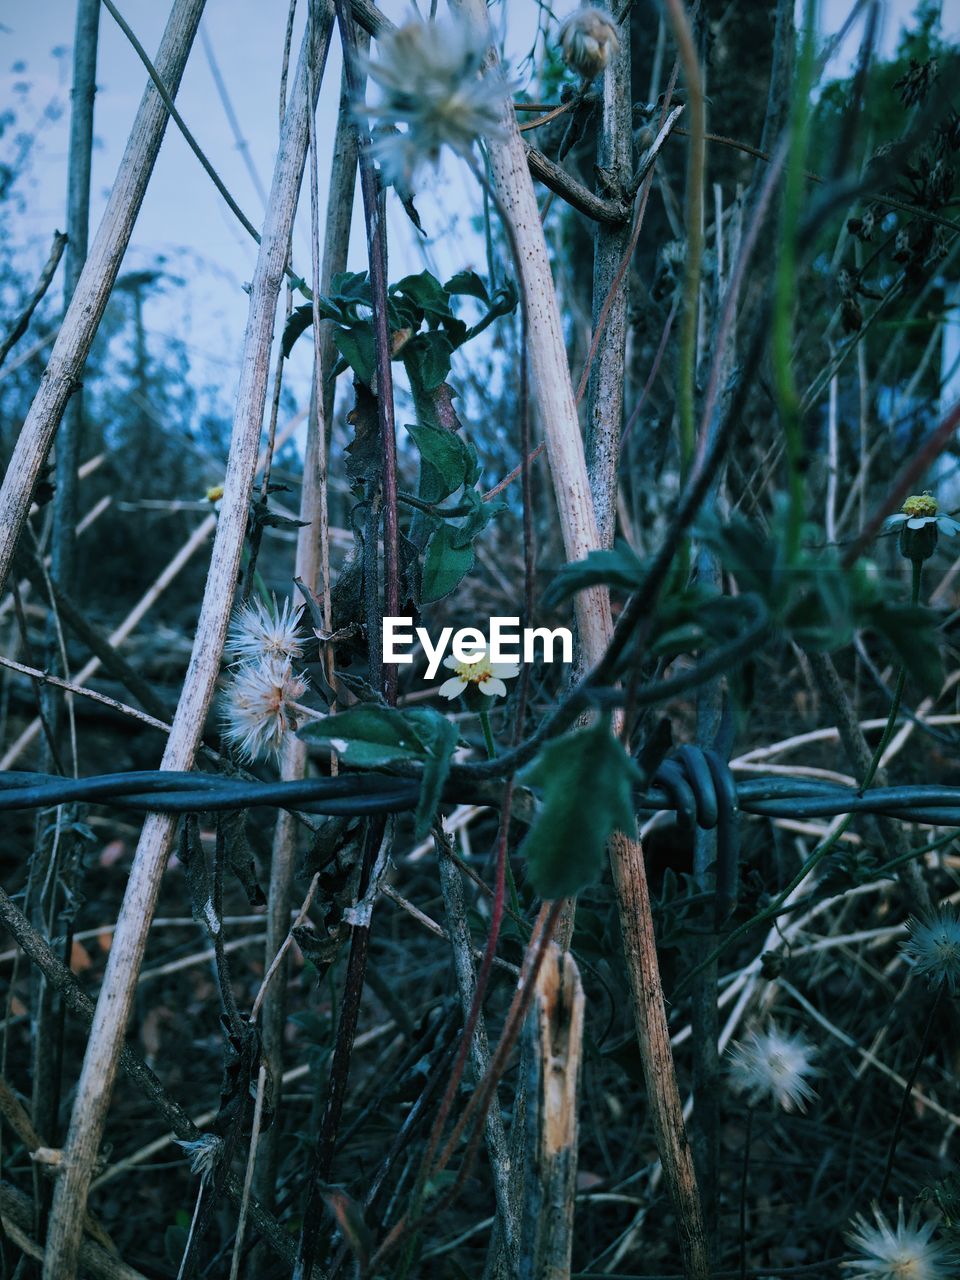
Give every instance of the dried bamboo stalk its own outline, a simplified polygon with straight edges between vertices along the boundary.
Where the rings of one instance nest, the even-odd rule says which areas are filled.
[[[528,355],[533,395],[544,434],[567,559],[578,560],[601,547],[553,279],[524,147],[512,106],[507,105],[502,118],[503,138],[488,140],[492,181],[518,247],[518,271],[528,310]],[[610,853],[645,1078],[657,1141],[677,1217],[684,1271],[689,1280],[703,1280],[710,1272],[699,1196],[670,1047],[642,849],[638,842],[616,834],[610,843]],[[609,596],[605,588],[592,588],[577,595],[577,618],[585,663],[591,666],[599,661],[613,632]],[[483,29],[487,23],[485,0],[451,0],[452,4]],[[488,54],[488,73],[497,74],[495,52]]]
[[[0,489],[0,590],[6,579],[26,517],[35,484],[71,396],[81,379],[84,365],[111,292],[140,209],[166,127],[168,113],[153,83],[147,86],[136,115],[106,209],[55,342],[39,388],[26,417]],[[173,95],[177,91],[204,6],[204,0],[175,0],[156,58],[156,68]]]
[[[291,101],[284,120],[257,265],[253,277],[222,506],[191,659],[161,767],[181,770],[192,765],[217,676],[237,579],[256,464],[278,300],[306,156],[309,110],[315,109],[309,93],[310,29],[302,45]],[[121,1049],[161,877],[176,828],[176,819],[154,813],[144,824],[120,913],[78,1085],[65,1152],[64,1169],[56,1188],[43,1273],[45,1280],[70,1280],[75,1275],[83,1212],[107,1114]],[[318,91],[329,42],[329,24],[325,25],[313,81],[314,92]]]

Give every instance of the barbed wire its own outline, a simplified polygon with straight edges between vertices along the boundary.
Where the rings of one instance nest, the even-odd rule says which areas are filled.
[[[299,780],[266,782],[206,773],[155,770],[106,774],[74,779],[41,773],[13,771],[0,772],[0,811],[27,810],[81,801],[126,810],[177,813],[271,807],[324,815],[367,815],[415,810],[420,792],[420,778],[369,772]],[[764,775],[732,783],[736,812],[775,819],[829,818],[848,813],[861,813],[929,825],[960,827],[960,787],[923,785],[875,787],[865,792],[826,781]],[[672,810],[706,828],[715,825],[716,799],[710,796],[710,785],[716,786],[716,768],[708,779],[684,769],[694,804],[666,785],[654,785],[634,799],[638,812]],[[444,788],[443,800],[448,803],[476,802],[476,791],[453,776]]]

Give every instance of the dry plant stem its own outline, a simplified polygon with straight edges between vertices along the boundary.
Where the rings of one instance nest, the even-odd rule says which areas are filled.
[[[89,202],[93,139],[93,123],[100,7],[99,0],[81,0],[78,4],[74,43],[67,205],[67,245],[64,269],[64,301],[68,307],[77,286],[87,254],[89,231]],[[56,450],[56,482],[52,544],[52,576],[55,582],[68,582],[73,576],[78,477],[82,422],[82,388],[78,388],[68,404],[59,433]]]
[[[678,412],[680,427],[681,469],[686,472],[692,459],[694,439],[696,352],[703,231],[703,198],[705,143],[705,110],[701,71],[689,19],[683,0],[666,0],[666,10],[678,48],[686,80],[691,125],[685,208],[686,253],[679,377]]]
[[[16,940],[23,951],[60,993],[67,1008],[84,1023],[91,1024],[96,1006],[78,980],[41,935],[29,922],[4,891],[0,888],[0,923]],[[188,1115],[166,1091],[153,1072],[125,1043],[120,1050],[119,1066],[153,1106],[167,1127],[178,1137],[192,1141],[200,1137],[200,1132]],[[289,1236],[259,1204],[255,1202],[250,1205],[249,1214],[254,1224],[276,1254],[288,1262],[293,1261],[293,1245]],[[241,1191],[239,1180],[232,1174],[225,1185],[232,1199],[239,1202]]]
[[[369,920],[352,927],[348,961],[334,1050],[331,1062],[326,1103],[318,1135],[293,1280],[302,1280],[311,1275],[318,1248],[319,1237],[325,1211],[321,1190],[330,1177],[346,1095],[350,1064],[357,1029],[369,948],[370,927]],[[371,872],[385,836],[386,820],[378,817],[367,824],[358,900],[362,900],[367,889]]]
[[[26,417],[0,489],[0,590],[5,583],[30,503],[31,494],[70,397],[75,390],[115,280],[149,181],[169,116],[156,88],[150,83],[141,101],[107,206],[52,351],[42,382]],[[204,5],[204,0],[175,0],[156,59],[157,69],[171,93],[176,94]]]
[[[491,177],[519,250],[517,268],[528,309],[528,342],[532,392],[544,433],[567,559],[580,560],[600,544],[552,274],[523,145],[512,109],[506,110],[502,121],[505,139],[488,141]],[[678,1218],[685,1273],[690,1279],[708,1276],[709,1266],[698,1193],[669,1042],[642,851],[638,843],[618,836],[610,844],[641,1051],[658,1144]],[[577,620],[585,660],[590,667],[602,660],[613,632],[609,598],[606,590],[594,588],[577,595]],[[458,7],[481,27],[487,22],[484,0],[458,0]],[[495,55],[491,52],[488,74],[498,74]]]
[[[553,1280],[569,1280],[572,1254],[578,1150],[578,1107],[585,998],[579,973],[572,955],[551,943],[537,978],[535,1000],[525,1025],[530,1046],[526,1112],[531,1145],[528,1162],[534,1173],[526,1193],[521,1274]]]
[[[10,329],[7,335],[0,343],[0,364],[2,364],[11,349],[27,331],[31,317],[50,287],[67,243],[67,235],[58,231],[54,235],[51,250],[47,260],[39,275],[37,283],[23,310]]]
[[[29,1198],[4,1181],[0,1186],[0,1220],[4,1232],[10,1239],[26,1256],[41,1260],[45,1250],[30,1236],[33,1214],[33,1205]],[[85,1238],[80,1245],[79,1257],[85,1273],[99,1280],[146,1280],[143,1273],[129,1266],[102,1245]]]
[[[412,1210],[403,1215],[386,1236],[371,1260],[370,1269],[375,1274],[383,1259],[422,1225],[427,1215],[437,1212],[456,1198],[470,1172],[487,1109],[514,1047],[534,995],[537,976],[559,919],[562,902],[542,905],[525,953],[521,976],[505,1020],[503,1031],[487,1073],[471,1097],[430,1171],[434,1177],[445,1169],[471,1121],[478,1118],[453,1187],[429,1207],[421,1216],[419,1196],[414,1198]],[[432,1133],[428,1148],[428,1159],[435,1149]]]
[[[372,140],[367,127],[355,120],[361,188],[366,229],[376,357],[376,398],[382,457],[383,531],[383,614],[395,617],[399,612],[399,582],[397,492],[397,468],[391,346],[387,299],[387,257],[385,227],[372,151]],[[362,96],[364,85],[359,62],[359,41],[346,0],[336,0],[337,19],[342,41],[349,91],[356,101]],[[389,704],[396,704],[397,669],[392,663],[383,670],[384,693]]]
[[[466,917],[461,874],[447,855],[438,848],[439,873],[461,1004],[466,1024],[469,1018],[476,991],[476,976],[474,968],[472,941]],[[501,1111],[494,1091],[492,1104],[486,1118],[485,1134],[499,1217],[512,1267],[516,1266],[517,1225],[509,1194],[509,1152]],[[477,1017],[470,1048],[474,1076],[478,1086],[488,1070],[490,1057],[486,1025],[481,1010]]]
[[[872,751],[866,741],[855,712],[830,655],[810,652],[806,655],[822,692],[834,714],[840,739],[858,777],[869,780],[867,784],[886,785],[886,777],[878,762],[882,755],[882,746]],[[930,910],[930,896],[921,871],[914,860],[906,859],[900,868],[899,877],[911,909],[920,915]],[[876,822],[884,843],[895,858],[908,854],[908,844],[902,824],[887,818],[877,817]]]
[[[632,240],[631,225],[625,220],[618,226],[598,225],[595,231],[593,277],[593,327],[596,334],[605,312],[605,321],[590,373],[586,458],[601,548],[612,548],[616,526],[617,477],[623,416],[629,276],[619,269]],[[608,179],[625,189],[631,177],[633,147],[629,16],[620,34],[619,50],[603,75],[602,125],[597,161]]]
[[[315,115],[309,119],[309,178],[311,202],[312,290],[314,297],[314,370],[306,443],[299,519],[305,523],[298,529],[295,575],[313,590],[323,589],[324,625],[329,632],[329,532],[327,516],[327,446],[334,388],[331,382],[328,398],[325,371],[333,367],[331,326],[321,326],[317,316],[318,298],[328,290],[333,270],[343,270],[348,246],[356,164],[336,166],[336,150],[328,200],[322,269],[319,261]],[[279,979],[267,989],[261,1022],[263,1048],[275,1089],[273,1104],[275,1122],[263,1136],[256,1186],[262,1201],[272,1203],[277,1173],[280,1094],[286,1014],[286,965],[283,961]],[[297,821],[291,813],[280,811],[274,832],[268,898],[265,966],[268,970],[288,936],[291,895],[295,868]],[[280,772],[285,780],[304,776],[308,755],[304,742],[291,737],[284,747]],[[338,131],[355,132],[340,112]],[[332,652],[328,650],[327,680],[332,679]],[[315,23],[317,10],[310,9]]]
[[[222,506],[191,659],[161,767],[169,769],[191,767],[218,672],[240,560],[255,469],[278,298],[306,154],[307,136],[309,44],[304,40],[290,103],[284,122],[258,260],[253,279]],[[68,1280],[74,1275],[80,1223],[105,1121],[120,1051],[160,881],[177,822],[171,816],[153,814],[145,822],[129,878],[79,1083],[67,1142],[65,1167],[56,1189],[44,1272],[45,1280]],[[322,77],[318,65],[315,88]]]

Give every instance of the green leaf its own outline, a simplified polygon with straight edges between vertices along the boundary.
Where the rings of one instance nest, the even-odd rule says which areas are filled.
[[[419,761],[423,764],[421,788],[415,815],[415,837],[419,839],[426,835],[440,800],[459,738],[457,726],[434,708],[415,708],[403,710],[368,704],[355,707],[322,721],[309,722],[300,729],[298,736],[312,744],[334,749],[345,764],[361,768],[381,768],[400,763]]]
[[[366,323],[359,323],[353,327],[346,329],[335,329],[333,335],[337,349],[353,370],[358,380],[368,387],[372,387],[375,375],[376,361],[375,343],[372,327]]]
[[[427,317],[442,320],[452,316],[449,295],[439,280],[427,270],[418,274],[405,277],[392,286],[390,294],[400,294],[414,303]]]
[[[601,876],[606,844],[612,833],[619,830],[632,837],[636,833],[632,786],[642,782],[642,773],[611,733],[605,717],[600,719],[591,727],[574,731],[550,742],[520,776],[527,785],[542,788],[543,802],[539,813],[521,849],[527,860],[529,878],[538,895],[549,900],[574,895]]]
[[[505,503],[499,500],[484,502],[482,497],[475,489],[466,489],[463,494],[463,504],[471,508],[461,524],[453,529],[453,545],[459,548],[465,547],[473,542],[495,515],[505,508]]]
[[[472,458],[467,444],[458,433],[441,428],[424,425],[408,425],[406,429],[415,442],[421,456],[421,474],[419,495],[422,500],[431,503],[439,502],[451,495],[463,486],[472,467]]]
[[[441,330],[431,330],[417,335],[405,344],[402,353],[404,364],[410,371],[411,378],[416,380],[419,386],[427,393],[434,391],[445,382],[451,368],[450,359],[454,346],[449,335]]]
[[[430,707],[418,710],[418,733],[428,753],[425,758],[420,793],[414,819],[414,835],[417,840],[423,839],[428,833],[439,803],[459,739],[457,725]]]
[[[474,270],[462,270],[451,277],[443,286],[447,294],[473,296],[489,306],[489,295],[482,279]]]
[[[415,727],[416,711],[404,711],[371,705],[361,705],[322,720],[309,722],[300,728],[297,735],[311,744],[334,748],[346,764],[362,768],[381,768],[398,762],[422,759],[427,750]]]
[[[542,599],[543,607],[554,607],[578,592],[597,585],[606,585],[632,591],[642,583],[644,572],[644,565],[626,541],[618,539],[613,550],[590,552],[584,560],[568,563],[561,568],[544,593]]]
[[[451,593],[472,569],[475,562],[475,555],[471,544],[459,545],[457,539],[460,530],[446,521],[439,525],[428,542],[424,558],[421,597],[422,603],[432,603]]]

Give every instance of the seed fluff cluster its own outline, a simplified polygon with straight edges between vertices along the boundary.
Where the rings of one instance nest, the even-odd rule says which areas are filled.
[[[566,64],[586,82],[590,82],[606,68],[611,57],[617,53],[619,44],[616,25],[611,14],[604,9],[594,6],[586,6],[578,9],[566,18],[559,29],[559,38],[563,57]]]
[[[807,1102],[816,1096],[807,1078],[818,1074],[812,1063],[815,1051],[802,1035],[789,1035],[772,1026],[765,1032],[752,1031],[745,1040],[734,1045],[731,1050],[728,1079],[733,1092],[745,1095],[749,1104],[772,1103],[788,1112],[805,1110]]]
[[[875,1204],[873,1210],[876,1227],[860,1214],[855,1219],[848,1240],[858,1257],[842,1264],[854,1280],[949,1280],[957,1275],[955,1267],[957,1256],[951,1247],[931,1240],[936,1224],[931,1222],[920,1225],[916,1208],[912,1209],[909,1219],[905,1219],[902,1199],[899,1203],[897,1224],[894,1229]]]
[[[298,727],[297,704],[308,688],[306,676],[294,669],[294,660],[302,656],[302,637],[299,627],[302,611],[285,600],[281,609],[274,600],[271,606],[258,602],[241,606],[232,620],[225,651],[232,664],[222,702],[224,737],[249,761],[279,753],[286,735]]]
[[[369,78],[382,90],[379,102],[358,109],[380,121],[374,150],[386,182],[394,184],[403,194],[410,194],[418,171],[426,162],[436,164],[444,145],[468,159],[478,137],[503,137],[502,112],[511,88],[499,74],[481,75],[487,49],[485,34],[468,20],[425,21],[415,17],[378,42],[379,58],[365,60]]]
[[[960,987],[960,919],[952,906],[946,905],[925,920],[912,919],[908,924],[909,936],[902,949],[905,956],[919,974],[925,977],[935,987],[945,986],[951,995],[955,995]]]

